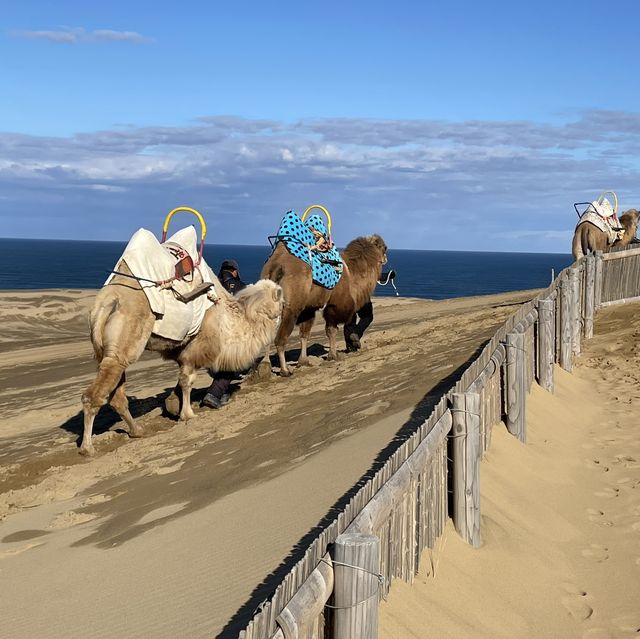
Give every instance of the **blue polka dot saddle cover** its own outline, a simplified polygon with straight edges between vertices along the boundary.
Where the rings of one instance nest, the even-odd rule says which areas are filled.
[[[277,242],[283,242],[290,253],[311,266],[313,283],[332,290],[337,284],[342,274],[343,266],[342,259],[336,248],[331,244],[329,250],[322,250],[320,245],[328,236],[327,229],[323,218],[319,215],[312,215],[303,222],[294,211],[289,211],[284,215],[277,234]]]

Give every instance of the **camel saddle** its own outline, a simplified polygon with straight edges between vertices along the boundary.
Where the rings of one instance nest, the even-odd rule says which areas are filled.
[[[152,232],[142,228],[134,233],[117,263],[124,262],[140,285],[148,300],[151,310],[157,316],[152,333],[166,338],[179,341],[196,334],[199,330],[206,310],[212,306],[217,298],[216,285],[217,279],[204,259],[199,258],[197,246],[197,234],[193,225],[178,231],[161,244]],[[109,284],[118,271],[117,266],[104,284]]]
[[[328,289],[333,289],[337,284],[342,274],[343,264],[340,254],[329,239],[324,220],[318,215],[312,215],[303,222],[294,211],[289,211],[284,215],[277,234],[276,244],[281,241],[290,253],[311,266],[313,283]]]
[[[620,227],[617,218],[613,215],[606,217],[602,216],[590,207],[581,216],[576,227],[576,228],[582,224],[587,223],[592,224],[602,231],[607,235],[607,240],[609,245],[613,244],[618,238],[619,240],[624,230],[624,229]]]
[[[608,244],[611,245],[623,235],[624,231],[621,227],[613,206],[609,200],[603,194],[599,199],[590,203],[580,217],[576,229],[582,224],[587,223],[592,224],[607,235]]]

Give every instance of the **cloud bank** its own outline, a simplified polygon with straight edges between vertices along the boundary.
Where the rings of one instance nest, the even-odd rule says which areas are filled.
[[[0,214],[3,236],[126,239],[140,226],[158,230],[166,212],[177,205],[194,206],[205,214],[215,243],[263,244],[275,232],[282,214],[291,208],[300,211],[313,202],[327,205],[334,218],[334,236],[340,245],[363,233],[378,232],[396,248],[569,252],[570,240],[577,217],[571,203],[595,198],[601,190],[617,190],[622,207],[640,207],[640,167],[635,150],[640,142],[640,114],[605,111],[586,111],[569,122],[558,124],[527,122],[341,119],[316,119],[289,123],[222,116],[203,117],[187,127],[130,127],[65,137],[44,137],[0,133]]]

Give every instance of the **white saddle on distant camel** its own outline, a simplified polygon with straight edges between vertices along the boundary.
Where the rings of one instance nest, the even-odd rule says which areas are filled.
[[[620,238],[623,232],[619,230],[619,223],[613,207],[607,198],[605,198],[600,201],[595,201],[590,204],[586,211],[582,214],[576,227],[584,223],[590,223],[594,225],[602,231],[607,234],[608,244],[613,244],[616,240]]]
[[[206,310],[212,306],[216,297],[215,289],[220,287],[214,274],[203,257],[198,265],[197,233],[193,225],[178,231],[161,244],[153,233],[143,228],[134,233],[117,263],[124,261],[133,275],[152,282],[141,280],[139,283],[147,298],[151,309],[157,318],[153,330],[154,334],[173,340],[179,341],[196,334],[199,330]],[[177,245],[185,250],[197,266],[191,275],[184,279],[173,279],[164,288],[153,282],[169,281],[175,276],[176,258],[169,250],[169,244],[172,248]],[[209,294],[200,296],[187,303],[179,300],[176,293],[184,296],[205,282],[213,282],[215,287]],[[111,281],[116,274],[111,274],[106,280],[105,285]]]

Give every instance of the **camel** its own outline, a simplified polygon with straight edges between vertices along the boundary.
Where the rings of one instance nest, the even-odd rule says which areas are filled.
[[[359,237],[351,241],[342,253],[344,265],[343,274],[338,283],[331,293],[330,297],[323,311],[323,316],[325,320],[325,330],[330,343],[328,359],[338,359],[336,336],[338,325],[349,321],[357,311],[370,300],[381,272],[382,266],[387,263],[387,247],[383,239],[378,235]]]
[[[610,246],[607,234],[595,225],[589,222],[579,223],[575,230],[572,245],[572,253],[575,260],[586,255],[597,251],[608,252],[613,248],[624,247],[631,243],[635,238],[638,226],[640,214],[636,209],[629,209],[619,217],[620,224],[624,231],[622,237],[618,239]]]
[[[274,339],[282,311],[283,299],[281,287],[268,279],[249,285],[235,296],[230,295],[211,273],[211,278],[218,299],[215,304],[206,310],[199,332],[181,341],[170,340],[152,333],[156,316],[152,313],[146,296],[137,281],[118,274],[99,291],[90,315],[91,338],[98,365],[97,377],[82,395],[84,414],[84,430],[80,453],[93,456],[92,432],[94,419],[99,409],[108,401],[127,425],[131,437],[142,436],[141,429],[131,417],[125,392],[125,369],[138,359],[144,350],[159,352],[164,359],[176,361],[180,369],[178,383],[182,390],[182,405],[179,418],[185,421],[195,416],[189,400],[197,369],[205,367],[214,371],[224,370],[237,371],[248,368]],[[115,270],[130,275],[127,265],[123,260]]]
[[[283,243],[278,243],[272,254],[263,267],[260,277],[273,280],[282,287],[285,302],[282,319],[275,338],[275,344],[280,364],[280,375],[286,377],[292,375],[285,358],[285,346],[296,324],[300,326],[301,351],[298,360],[298,367],[308,363],[307,347],[309,335],[315,319],[315,312],[326,305],[334,292],[339,289],[340,283],[332,290],[313,283],[310,266],[290,253]],[[354,249],[352,263],[355,278],[360,278],[369,268],[369,259],[367,251]],[[386,246],[379,236],[375,235],[368,238],[357,238],[364,243],[368,242],[379,243],[379,249],[384,255],[386,262]],[[340,296],[345,297],[351,295],[351,286],[347,284]],[[348,302],[348,307],[357,304],[362,295],[358,295]],[[336,348],[328,354],[330,359],[337,358]],[[379,262],[375,277],[379,277],[380,267],[383,262]],[[356,305],[349,317],[360,307]],[[347,281],[354,281],[347,275]],[[345,277],[345,268],[341,279]],[[367,274],[367,283],[371,276]],[[364,283],[358,282],[360,288]],[[363,262],[362,270],[359,262]],[[364,299],[363,304],[368,300]]]

